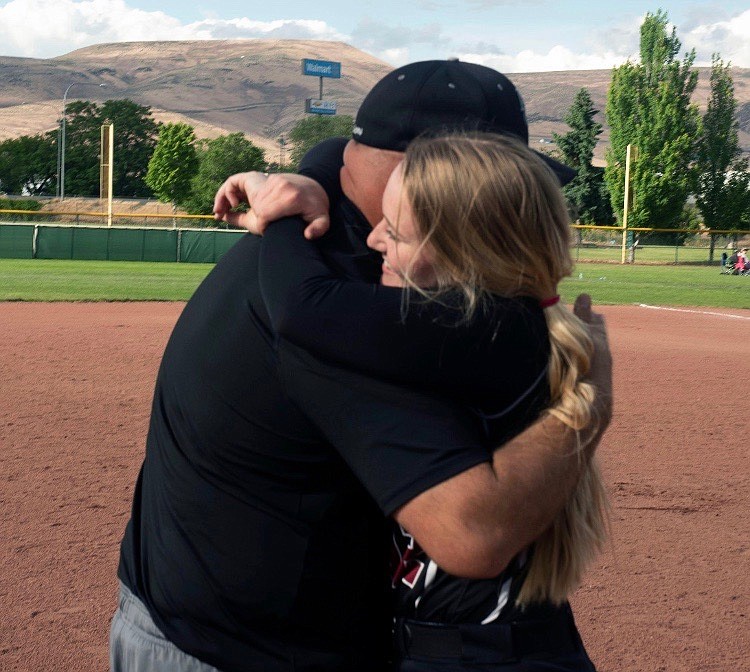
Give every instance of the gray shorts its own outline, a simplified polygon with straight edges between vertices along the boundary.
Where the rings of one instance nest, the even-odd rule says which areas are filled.
[[[120,588],[119,604],[112,621],[110,633],[110,672],[218,672],[217,668],[213,667],[182,651],[166,638],[153,621],[144,604],[134,596],[130,590],[121,583]]]

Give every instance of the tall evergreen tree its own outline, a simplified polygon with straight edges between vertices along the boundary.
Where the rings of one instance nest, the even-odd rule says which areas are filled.
[[[198,168],[198,161],[195,145],[196,137],[192,127],[184,123],[168,123],[161,128],[156,146],[149,163],[145,181],[160,201],[172,203],[174,208],[189,198],[191,182]]]
[[[641,27],[640,50],[640,63],[628,62],[614,70],[606,107],[606,113],[610,128],[610,140],[605,177],[610,192],[613,209],[620,221],[623,207],[626,147],[629,143],[638,147],[638,159],[631,168],[631,187],[634,196],[629,217],[629,225],[659,228],[681,228],[684,205],[693,188],[694,174],[691,164],[695,156],[699,119],[698,108],[689,101],[697,83],[697,72],[693,70],[694,51],[687,54],[681,62],[676,59],[681,45],[674,28],[669,32],[667,13],[661,11],[647,15]],[[674,241],[675,235],[668,234],[660,238]]]
[[[598,111],[594,107],[591,97],[587,89],[583,88],[578,91],[564,120],[572,130],[563,135],[552,134],[564,162],[576,171],[576,176],[563,190],[577,220],[585,224],[608,224],[612,222],[613,214],[610,206],[602,169],[592,165],[593,153],[603,126],[594,119]]]
[[[714,55],[712,61],[711,80],[711,95],[703,121],[697,156],[698,185],[697,190],[697,204],[707,228],[724,230],[750,225],[750,176],[747,157],[742,159],[738,136],[738,123],[736,116],[737,103],[734,93],[734,85],[729,64],[725,65],[718,55]]]

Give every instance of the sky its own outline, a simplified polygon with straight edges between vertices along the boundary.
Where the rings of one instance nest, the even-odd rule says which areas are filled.
[[[608,69],[638,55],[639,26],[646,13],[665,9],[685,51],[696,48],[696,65],[709,65],[714,51],[736,66],[750,68],[750,0],[725,0],[721,1],[663,0],[658,4],[636,0],[609,2],[540,0],[385,0],[360,4],[351,0],[300,1],[178,0],[0,0],[0,55],[42,58],[54,57],[91,44],[128,41],[254,38],[338,40],[346,42],[395,66],[418,60],[453,57],[490,66],[504,72],[534,72],[555,70]]]

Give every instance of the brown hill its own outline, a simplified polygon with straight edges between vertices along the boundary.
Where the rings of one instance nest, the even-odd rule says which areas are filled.
[[[226,40],[215,41],[114,43],[87,47],[53,59],[0,57],[0,139],[55,129],[66,87],[73,82],[85,84],[72,87],[68,99],[89,99],[98,101],[127,98],[151,107],[157,121],[185,121],[194,126],[199,137],[214,137],[224,133],[241,131],[273,155],[278,151],[278,138],[304,115],[304,99],[318,96],[319,79],[301,75],[301,58],[341,61],[342,79],[324,79],[324,98],[337,101],[340,114],[353,114],[367,91],[391,66],[342,42],[279,40]],[[587,87],[598,109],[603,111],[611,75],[610,70],[527,73],[510,75],[525,98],[533,144],[550,141],[553,132],[564,133],[568,126],[562,121],[578,89]],[[750,152],[750,69],[733,69],[739,111],[741,146]],[[703,110],[709,97],[709,70],[701,69],[695,100]],[[606,126],[595,155],[601,163],[608,138]]]

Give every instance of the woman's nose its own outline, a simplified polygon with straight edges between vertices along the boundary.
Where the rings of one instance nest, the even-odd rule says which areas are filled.
[[[379,252],[385,252],[385,239],[384,235],[385,227],[385,223],[381,220],[373,229],[368,236],[367,241],[367,245],[371,248]]]

